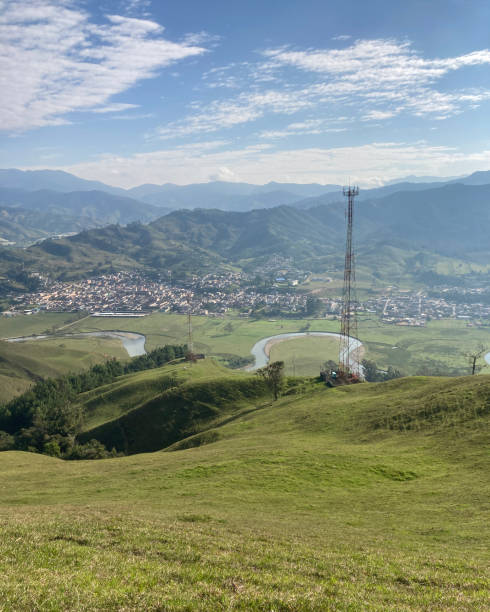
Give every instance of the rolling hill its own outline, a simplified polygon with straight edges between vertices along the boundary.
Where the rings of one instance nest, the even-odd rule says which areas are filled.
[[[167,211],[139,202],[133,199],[100,191],[80,191],[64,193],[50,190],[26,191],[0,188],[0,237],[6,240],[11,240],[20,245],[58,234],[69,233],[76,233],[82,230],[116,223],[125,224],[135,221],[149,222]]]
[[[257,185],[242,183],[213,182],[180,186],[171,184],[157,185],[147,184],[126,190],[111,187],[95,181],[87,181],[61,171],[36,171],[0,170],[0,204],[7,219],[0,218],[0,241],[12,241],[20,245],[57,234],[72,233],[88,228],[98,227],[116,223],[124,225],[134,221],[149,222],[171,211],[185,209],[217,209],[229,212],[250,212],[284,206],[294,207],[303,211],[319,209],[317,217],[321,224],[319,229],[332,235],[343,229],[343,199],[339,185],[276,183]],[[391,183],[375,189],[361,190],[359,198],[359,224],[361,241],[381,231],[382,239],[413,240],[413,228],[403,236],[397,230],[397,225],[428,225],[427,236],[433,236],[435,220],[452,223],[451,216],[456,227],[461,223],[462,208],[468,208],[467,219],[487,222],[488,208],[481,208],[481,201],[488,199],[489,170],[456,179],[427,182],[405,182]],[[452,233],[446,222],[446,228],[437,228],[442,237],[437,247],[446,246],[453,236],[445,237],[444,232]],[[313,234],[311,245],[314,251],[317,241]],[[25,210],[37,211],[28,215]],[[233,258],[240,259],[242,255],[238,254]]]
[[[0,541],[1,597],[14,609],[37,609],[218,610],[303,610],[394,609],[486,609],[488,602],[488,580],[486,576],[488,521],[488,416],[490,377],[484,376],[450,379],[415,378],[332,389],[306,379],[290,380],[287,391],[276,403],[258,394],[247,395],[242,404],[231,405],[227,397],[257,377],[216,370],[212,363],[199,363],[195,370],[186,364],[166,366],[153,375],[183,377],[173,393],[156,394],[151,415],[125,422],[136,439],[141,431],[153,432],[148,439],[174,424],[167,409],[183,405],[180,438],[163,451],[104,460],[64,462],[53,457],[11,451],[0,454],[0,472],[2,535]],[[100,411],[102,421],[110,423],[117,390],[113,387],[106,402],[107,389],[91,395],[92,417]],[[146,407],[148,379],[137,381],[131,392],[137,405],[137,384]],[[202,401],[196,389],[214,389],[214,397]]]
[[[156,271],[172,269],[175,277],[203,272],[241,259],[266,257],[275,253],[306,258],[311,256],[313,251],[333,253],[335,243],[330,232],[324,232],[315,219],[293,208],[279,207],[245,213],[235,213],[213,210],[175,211],[147,225],[134,223],[125,227],[112,225],[101,229],[88,230],[71,237],[57,240],[47,240],[20,252],[13,249],[4,249],[3,266],[8,278],[14,276],[12,271],[22,260],[29,269],[47,273],[59,279],[78,278],[114,270],[136,268]]]

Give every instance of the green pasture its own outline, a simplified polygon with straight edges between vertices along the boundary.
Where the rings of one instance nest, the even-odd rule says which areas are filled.
[[[421,370],[435,368],[459,369],[461,373],[468,371],[468,361],[464,354],[472,350],[480,343],[490,348],[490,327],[468,327],[465,321],[451,320],[431,321],[424,327],[406,327],[382,323],[378,318],[362,316],[359,320],[359,336],[365,347],[365,357],[376,361],[380,367],[386,368],[390,365],[401,370],[405,375],[411,375]],[[229,315],[223,318],[192,317],[193,335],[195,349],[211,355],[230,354],[248,356],[253,345],[261,338],[288,332],[307,331],[339,331],[339,322],[324,319],[297,320],[293,319],[255,320]],[[167,343],[187,342],[187,318],[183,315],[156,313],[142,319],[107,319],[89,318],[75,324],[71,329],[82,331],[106,330],[115,328],[142,333],[147,336],[148,349]],[[329,348],[325,357],[321,343],[311,347],[315,349],[311,356],[312,369],[303,373],[312,375],[317,373],[318,365],[332,353]]]
[[[18,315],[14,317],[0,316],[0,339],[5,338],[44,334],[45,333],[53,333],[57,328],[68,325],[83,316],[78,313],[49,313],[42,312],[30,315]]]
[[[20,452],[0,452],[0,610],[154,610],[279,610],[283,611],[324,610],[484,610],[489,608],[488,423],[490,376],[451,379],[415,378],[332,389],[316,383],[305,383],[273,403],[262,398],[216,428],[208,444],[171,452],[155,452],[97,461],[64,462],[55,458]],[[225,380],[244,380],[247,376],[228,373]]]
[[[83,407],[83,411],[85,416],[83,430],[88,431],[105,423],[114,420],[135,409],[162,393],[168,386],[169,378],[175,384],[182,384],[189,381],[196,382],[204,382],[215,379],[219,376],[235,376],[234,372],[219,365],[213,360],[200,360],[193,364],[184,364],[178,363],[161,368],[148,370],[119,377],[113,382],[86,392],[79,395],[79,402]]]
[[[26,390],[33,382],[41,377],[56,377],[71,372],[79,372],[86,369],[95,364],[113,357],[120,359],[127,359],[128,355],[119,340],[107,338],[71,338],[54,337],[45,339],[27,342],[10,343],[0,340],[0,403],[7,401],[16,395]]]
[[[270,353],[270,357],[271,361],[285,361],[285,373],[288,375],[297,375],[305,376],[318,375],[325,361],[330,360],[338,363],[339,353],[339,340],[335,338],[307,336],[302,338],[294,338],[272,345]]]
[[[359,327],[359,336],[365,345],[367,358],[375,360],[380,367],[386,368],[390,365],[401,370],[406,376],[418,373],[431,373],[436,368],[442,374],[456,368],[462,373],[469,373],[469,363],[465,354],[472,351],[480,344],[490,349],[490,327],[468,327],[466,322],[455,320],[430,321],[426,327],[407,327],[385,324],[375,318],[360,318]],[[479,363],[484,364],[483,358]],[[488,370],[487,365],[483,371]]]

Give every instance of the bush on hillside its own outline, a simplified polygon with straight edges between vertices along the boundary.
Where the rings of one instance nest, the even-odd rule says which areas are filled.
[[[2,431],[0,431],[0,451],[14,450],[15,446],[15,441],[14,437],[6,432]]]
[[[379,369],[377,365],[374,361],[366,359],[362,360],[363,373],[365,380],[369,382],[381,382],[391,380],[396,378],[400,378],[402,375],[400,371],[391,366],[390,365],[386,371]]]

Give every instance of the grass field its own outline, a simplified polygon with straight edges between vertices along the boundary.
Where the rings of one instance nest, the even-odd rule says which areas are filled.
[[[0,610],[421,610],[485,610],[490,606],[488,575],[488,417],[490,376],[455,379],[416,378],[333,389],[311,384],[273,404],[263,401],[219,427],[215,442],[200,447],[91,462],[67,462],[43,456],[16,452],[0,453]],[[248,375],[227,373],[226,380],[243,380]],[[200,375],[206,376],[206,362]]]
[[[120,377],[111,383],[79,395],[79,403],[83,406],[85,417],[83,429],[87,431],[113,420],[147,402],[160,394],[165,387],[169,378],[180,384],[190,381],[197,382],[204,382],[215,379],[220,376],[234,376],[235,373],[219,365],[215,361],[207,360],[199,361],[191,366],[184,366],[180,363],[156,369],[148,370]]]
[[[269,356],[271,361],[285,361],[285,374],[303,376],[317,375],[320,371],[321,367],[326,360],[338,361],[339,351],[339,340],[335,338],[323,337],[305,337],[301,338],[291,339],[272,345]]]
[[[26,390],[32,382],[42,377],[56,377],[71,372],[78,372],[84,370],[98,362],[104,361],[110,357],[127,360],[128,356],[120,341],[106,338],[49,338],[32,342],[10,343],[0,340],[0,403],[7,401],[16,395]]]
[[[43,312],[31,315],[22,315],[11,317],[0,316],[0,339],[8,337],[17,337],[50,332],[70,324],[79,319],[82,315],[75,313],[47,313]]]

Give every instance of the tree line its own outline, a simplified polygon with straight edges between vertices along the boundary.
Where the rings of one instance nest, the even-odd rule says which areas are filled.
[[[93,440],[83,445],[77,443],[76,436],[81,429],[84,417],[83,410],[77,402],[78,395],[114,381],[118,376],[159,367],[175,359],[184,357],[187,351],[187,345],[166,345],[125,362],[114,359],[93,366],[84,372],[70,374],[57,378],[44,379],[36,383],[31,389],[0,407],[0,450],[23,450],[42,453],[69,459],[98,458],[111,455],[100,442]]]

